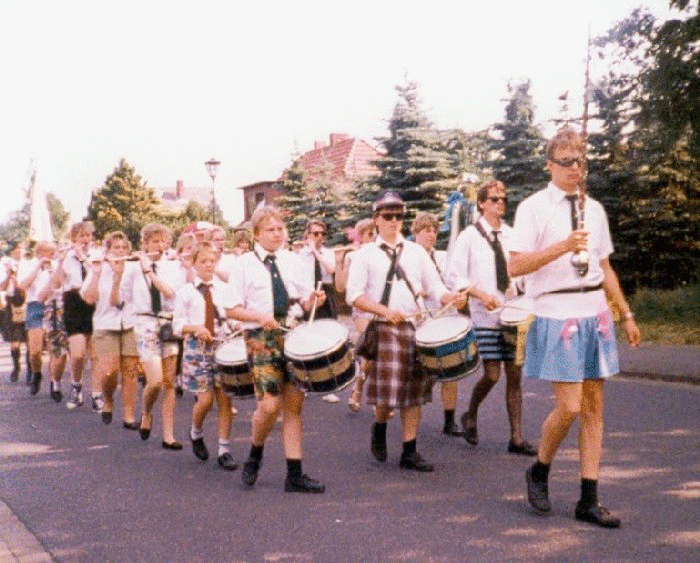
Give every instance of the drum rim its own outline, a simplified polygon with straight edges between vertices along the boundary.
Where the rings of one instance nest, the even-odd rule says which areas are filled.
[[[534,300],[527,296],[521,296],[510,300],[505,303],[499,314],[498,319],[499,324],[506,327],[514,327],[526,321],[529,316],[534,314]],[[519,313],[523,315],[522,318],[515,320],[508,319],[506,320],[502,319],[502,315],[506,310],[513,311],[517,314]],[[528,311],[513,308],[508,306],[519,302],[528,302],[530,306]]]
[[[216,348],[213,355],[214,362],[221,365],[230,366],[239,365],[248,361],[245,342],[243,338],[234,338],[229,340],[228,340]],[[228,359],[223,359],[219,357],[219,352],[227,346],[234,348],[230,345],[235,345],[236,348],[241,346],[243,352],[243,356],[235,361]]]
[[[340,322],[333,319],[320,319],[318,320],[303,324],[296,327],[286,334],[284,340],[284,355],[289,359],[299,361],[312,360],[337,351],[344,346],[347,346],[349,341],[349,331],[347,327]],[[338,335],[341,339],[333,343],[331,347],[311,353],[299,353],[288,349],[289,340],[295,333],[299,335],[299,329],[311,329],[315,323],[322,323],[331,326],[337,326],[340,330]]]

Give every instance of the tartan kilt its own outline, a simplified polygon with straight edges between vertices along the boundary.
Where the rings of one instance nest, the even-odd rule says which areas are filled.
[[[367,403],[381,407],[400,408],[419,406],[432,400],[432,381],[425,373],[416,356],[415,327],[408,321],[396,325],[385,322],[377,322],[378,338],[378,352],[376,360],[367,363],[368,372]]]

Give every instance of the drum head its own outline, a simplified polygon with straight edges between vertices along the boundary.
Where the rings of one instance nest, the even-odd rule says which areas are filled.
[[[505,303],[499,317],[499,321],[502,325],[509,326],[513,326],[524,322],[533,311],[534,307],[534,301],[529,297],[524,296],[512,300]]]
[[[222,365],[236,365],[247,362],[247,353],[244,339],[242,338],[235,338],[224,343],[214,352],[214,358],[216,363]]]
[[[285,335],[284,352],[289,359],[303,360],[317,357],[340,347],[348,340],[348,329],[339,322],[332,319],[323,319],[300,325]]]
[[[416,342],[418,346],[433,346],[441,343],[453,341],[462,335],[470,331],[472,327],[472,323],[470,319],[463,315],[448,315],[432,319],[430,319],[416,329]]]

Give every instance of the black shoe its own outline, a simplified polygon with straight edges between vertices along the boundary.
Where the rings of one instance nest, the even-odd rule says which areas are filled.
[[[61,390],[56,390],[52,389],[50,393],[51,398],[56,402],[59,403],[62,401],[63,395]]]
[[[586,508],[579,501],[576,506],[575,513],[575,518],[578,520],[594,524],[604,528],[618,528],[621,524],[621,520],[611,514],[609,510],[598,503]]]
[[[453,422],[450,424],[445,424],[443,428],[443,433],[449,436],[460,437],[466,436],[464,432],[459,430],[456,424]]]
[[[104,410],[101,414],[101,418],[103,423],[106,424],[111,424],[112,420],[112,412],[104,412]]]
[[[181,397],[183,396],[184,392],[183,388],[180,386],[176,386],[175,391],[176,397],[180,398]]]
[[[262,462],[248,459],[250,460],[244,462],[242,472],[242,478],[243,484],[248,487],[252,487],[255,483],[257,479],[259,470]]]
[[[217,457],[218,464],[221,468],[229,471],[233,471],[237,469],[237,464],[234,460],[230,453],[227,452]]]
[[[461,417],[460,421],[463,429],[465,440],[470,444],[475,446],[478,445],[478,438],[477,427],[474,425],[468,425],[468,414],[466,411]]]
[[[525,440],[521,444],[517,445],[510,441],[508,447],[507,452],[515,454],[529,456],[536,456],[538,452],[536,448]]]
[[[195,456],[199,459],[203,461],[207,460],[209,456],[208,451],[202,437],[196,439],[192,440],[192,449]]]
[[[35,395],[39,393],[41,382],[42,376],[40,372],[34,374],[31,381],[30,386],[30,391],[31,395]]]
[[[304,474],[300,477],[293,479],[287,476],[284,487],[285,492],[316,493],[320,494],[325,492],[325,486],[318,481]]]
[[[183,445],[180,442],[176,441],[170,442],[162,441],[162,447],[165,449],[169,450],[178,451],[183,449]]]
[[[123,423],[123,427],[124,429],[133,430],[139,430],[139,426],[140,425],[135,422],[128,422],[124,421]]]
[[[139,432],[141,439],[145,441],[146,440],[150,437],[151,430],[150,426],[149,428],[143,428],[140,423],[139,428]],[[151,414],[150,421],[152,425],[152,416]],[[143,420],[143,415],[142,417],[142,422]]]
[[[372,428],[371,451],[375,459],[380,462],[385,462],[387,458],[387,452],[386,439],[382,440],[382,439],[377,438],[374,425]]]
[[[20,370],[19,368],[14,368],[10,374],[9,378],[10,382],[17,382],[19,378],[19,374]]]
[[[527,494],[530,505],[536,510],[542,513],[547,513],[552,509],[548,498],[548,482],[537,481],[532,477],[533,465],[526,472]]]
[[[410,454],[401,456],[400,464],[400,468],[423,472],[430,472],[434,471],[434,466],[428,462],[417,452],[414,452]]]

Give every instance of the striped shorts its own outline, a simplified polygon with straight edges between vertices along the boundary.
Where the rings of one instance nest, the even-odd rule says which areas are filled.
[[[474,329],[476,334],[478,351],[482,361],[513,361],[515,358],[515,347],[504,339],[504,329],[498,328],[476,328]]]

